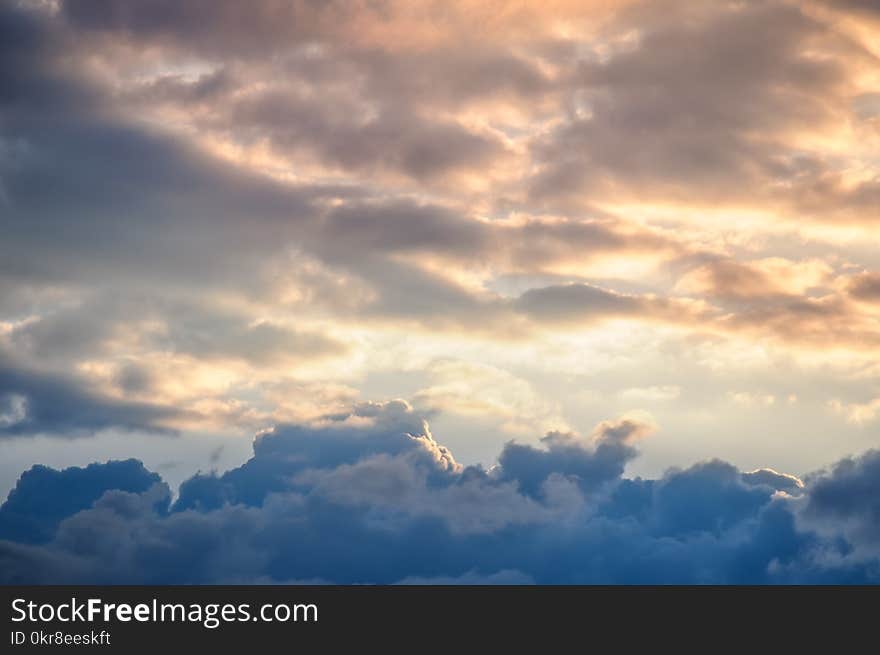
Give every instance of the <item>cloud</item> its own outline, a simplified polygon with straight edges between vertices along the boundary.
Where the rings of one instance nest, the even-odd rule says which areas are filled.
[[[575,85],[580,95],[580,109],[534,146],[534,158],[543,164],[532,183],[532,196],[550,203],[599,195],[624,196],[661,201],[680,200],[685,193],[693,202],[744,201],[743,192],[800,204],[799,190],[811,188],[810,176],[805,174],[799,161],[812,161],[822,175],[832,173],[831,165],[795,144],[798,131],[829,131],[836,116],[845,112],[849,65],[858,65],[860,48],[809,16],[802,8],[783,2],[749,2],[723,6],[668,1],[662,8],[644,2],[610,20],[609,47],[579,62]],[[817,59],[809,53],[819,43],[828,56]],[[823,215],[818,201],[811,215]],[[828,195],[820,189],[815,196],[824,200]],[[861,192],[846,194],[852,202]]]
[[[396,456],[405,455],[416,463],[426,467],[432,478],[442,477],[460,468],[448,450],[435,442],[425,420],[414,412],[401,400],[383,404],[366,403],[356,406],[351,412],[325,416],[313,426],[281,425],[259,436],[254,444],[254,457],[246,463],[221,475],[198,475],[182,484],[175,507],[179,509],[220,507],[227,502],[260,505],[268,494],[296,488],[296,473],[334,468],[357,463],[360,459],[377,455]]]
[[[856,402],[848,403],[844,402],[839,399],[834,399],[829,402],[829,406],[835,411],[844,415],[847,421],[857,425],[861,425],[873,421],[880,412],[880,398],[872,398],[864,402]]]
[[[47,541],[52,538],[62,520],[89,508],[108,491],[122,491],[141,494],[162,481],[159,476],[146,470],[140,461],[131,459],[124,461],[113,461],[102,464],[92,464],[84,468],[72,467],[59,471],[43,466],[35,466],[24,472],[0,509],[0,533],[6,539],[24,543],[37,543]]]
[[[515,480],[523,493],[536,496],[541,490],[541,486],[552,474],[560,475],[573,480],[585,491],[594,489],[606,482],[620,477],[627,462],[636,456],[637,452],[631,442],[650,431],[650,427],[628,419],[623,419],[616,423],[604,423],[596,428],[592,445],[573,434],[553,432],[541,439],[544,450],[509,442],[499,456],[500,479]]]
[[[664,385],[662,386],[638,387],[627,388],[620,392],[620,396],[628,400],[633,400],[647,402],[658,402],[674,400],[681,395],[681,387],[674,385]]]
[[[814,289],[829,288],[833,278],[832,270],[828,263],[820,260],[792,261],[781,258],[768,258],[756,261],[738,261],[731,259],[715,259],[692,269],[678,280],[676,287],[684,291],[707,294],[727,301],[741,301],[754,303],[767,302],[776,302],[797,296]]]
[[[663,290],[647,296],[617,275],[605,285],[592,277],[602,264],[624,261],[631,270],[706,253],[679,235],[595,210],[546,214],[541,192],[531,201],[522,190],[571,179],[574,193],[592,195],[592,180],[608,181],[616,191],[686,185],[689,196],[712,188],[706,177],[754,190],[753,177],[802,179],[787,145],[751,135],[786,125],[819,125],[849,69],[838,60],[864,57],[803,11],[774,1],[711,10],[673,1],[662,15],[646,6],[606,8],[600,30],[586,8],[561,2],[561,15],[597,29],[592,50],[550,37],[555,21],[528,9],[506,12],[500,23],[537,29],[469,51],[452,45],[483,11],[471,3],[456,3],[441,19],[444,39],[403,55],[393,45],[349,41],[353,31],[408,26],[431,7],[356,4],[257,3],[245,13],[233,3],[157,4],[119,3],[98,12],[88,3],[64,2],[58,11],[5,9],[3,22],[17,40],[16,63],[0,69],[11,102],[3,104],[2,195],[8,207],[1,271],[14,287],[64,285],[100,294],[111,278],[143,302],[170,290],[193,304],[207,293],[272,304],[294,250],[353,286],[328,297],[318,279],[298,279],[302,297],[319,298],[336,320],[485,335],[528,335],[533,321],[545,328],[600,324],[605,316],[700,325],[708,320],[700,306]],[[182,338],[197,359],[224,353],[258,364],[285,353],[340,351],[338,345],[264,317],[233,328],[225,319],[194,337],[178,317],[169,317],[169,332]],[[686,274],[680,288],[728,300],[754,296],[781,269],[720,259]],[[800,288],[785,308],[740,306],[728,324],[752,326],[806,343],[822,341],[812,323],[799,331],[784,327],[795,309],[816,305]],[[109,333],[109,321],[94,316],[88,336],[67,320],[61,331],[46,317],[20,331],[35,333],[34,343],[52,351],[79,340],[83,351]],[[568,275],[568,283],[528,289],[512,304],[491,292],[505,275]],[[796,152],[797,160],[821,176],[826,166]],[[814,43],[828,51],[828,58],[808,56]],[[387,169],[410,179],[405,183],[379,175]],[[446,173],[469,177],[436,184]],[[510,112],[525,106],[526,119]]]
[[[799,478],[790,474],[780,473],[771,469],[763,468],[748,472],[741,473],[742,480],[747,484],[760,485],[766,485],[783,492],[791,494],[799,494],[803,492],[804,484]]]
[[[573,283],[565,285],[555,285],[531,289],[523,293],[514,303],[515,308],[538,322],[545,322],[549,324],[586,324],[611,318],[634,318],[638,320],[669,322],[690,321],[704,313],[698,303],[692,303],[685,300],[623,294],[603,289],[589,284]]]
[[[248,434],[260,429],[251,460],[227,472],[202,472],[185,481],[171,509],[161,483],[129,487],[84,469],[97,490],[66,514],[34,528],[39,544],[11,534],[2,547],[3,570],[15,579],[153,581],[327,580],[356,582],[416,580],[649,581],[858,581],[874,575],[865,517],[841,510],[805,511],[817,480],[856,483],[836,469],[804,481],[766,469],[744,472],[715,459],[659,476],[659,468],[686,451],[708,456],[715,442],[726,458],[753,466],[758,441],[778,468],[811,467],[840,456],[864,437],[843,420],[828,439],[822,413],[830,403],[856,422],[874,418],[878,313],[873,232],[878,202],[876,49],[869,2],[625,2],[554,0],[540,3],[422,2],[152,2],[7,2],[0,14],[0,435],[66,437],[107,431]],[[629,416],[579,436],[570,429],[631,408],[645,402],[675,434],[657,445],[644,469],[635,457],[645,426]],[[502,447],[496,467],[465,466],[435,440],[421,411],[435,412],[463,462],[472,460],[476,439],[520,439]],[[39,458],[37,440],[14,438],[0,443],[29,464]],[[195,471],[185,446],[161,459]],[[348,404],[387,396],[408,396],[419,411],[402,402]],[[791,435],[813,439],[811,449],[780,442]],[[627,470],[653,470],[654,479],[629,478]],[[780,400],[797,391],[799,412]]]
[[[183,414],[178,410],[148,403],[123,401],[89,390],[83,382],[75,377],[40,372],[21,367],[0,350],[0,424],[0,435],[10,436],[36,434],[47,434],[69,437],[90,435],[97,431],[110,428],[153,433],[170,433],[169,428],[163,423]]]
[[[487,575],[482,575],[477,572],[472,571],[456,577],[438,577],[430,578],[408,577],[396,583],[403,585],[525,585],[534,584],[534,580],[528,576],[518,571],[504,570]]]
[[[424,56],[407,66],[398,57],[385,55],[379,47],[355,44],[364,33],[353,25],[397,25],[400,6],[377,10],[368,3],[335,4],[320,8],[308,3],[256,3],[244,13],[233,3],[200,4],[183,11],[171,4],[145,8],[125,3],[100,12],[74,1],[61,6],[66,26],[82,36],[103,35],[118,44],[159,43],[183,57],[194,52],[210,61],[220,61],[221,72],[203,75],[197,84],[183,82],[172,73],[135,89],[132,95],[140,105],[145,101],[176,109],[188,105],[190,119],[202,130],[224,139],[234,133],[239,143],[264,144],[274,155],[295,163],[307,162],[368,177],[386,173],[425,182],[469,172],[478,173],[509,155],[504,141],[495,131],[475,128],[434,110],[426,95],[451,98],[484,93],[483,87],[509,87],[509,76],[515,77],[514,90],[540,88],[542,78],[536,67],[521,59],[489,52],[480,66],[468,56],[459,68],[451,62],[432,72],[424,70],[444,59]],[[225,70],[232,50],[246,77],[266,65],[265,57],[254,62],[253,57],[267,51],[285,54],[271,83],[259,89]],[[241,33],[243,22],[252,26],[249,36]],[[356,82],[360,74],[370,79],[368,85]],[[440,83],[418,83],[431,76]],[[393,80],[411,80],[400,88]]]
[[[849,10],[856,12],[860,14],[870,16],[877,13],[880,9],[875,0],[826,0],[826,4],[831,7],[838,9]]]
[[[629,418],[599,424],[591,440],[556,433],[546,436],[541,447],[506,445],[494,470],[460,466],[432,437],[425,421],[408,405],[395,401],[361,406],[310,424],[281,426],[257,438],[251,460],[223,476],[197,476],[182,485],[179,501],[168,510],[168,490],[136,461],[106,463],[58,472],[40,466],[26,473],[0,511],[0,559],[4,582],[190,582],[316,580],[349,583],[649,583],[753,583],[875,580],[878,561],[876,518],[872,503],[877,453],[844,461],[803,481],[766,469],[745,473],[718,459],[670,471],[658,479],[624,478],[624,465],[636,455],[635,442],[651,429]],[[38,518],[31,509],[36,505],[52,509]]]
[[[809,520],[824,523],[832,522],[843,527],[848,542],[876,554],[880,541],[880,525],[878,521],[880,510],[878,503],[878,485],[880,481],[880,452],[873,450],[859,457],[845,459],[835,464],[827,474],[818,476],[808,481],[810,490],[808,501],[804,509],[804,517]]]
[[[424,118],[393,105],[384,108],[375,116],[366,120],[356,118],[357,102],[348,110],[328,111],[325,101],[304,100],[295,96],[277,92],[260,97],[247,99],[229,108],[229,128],[245,130],[255,139],[270,143],[273,151],[287,157],[302,156],[307,150],[324,165],[342,168],[351,172],[389,171],[419,180],[430,180],[450,174],[482,171],[506,154],[504,143],[496,135],[474,131],[450,119]]]
[[[849,292],[853,297],[866,302],[876,302],[880,301],[880,274],[871,272],[866,272],[853,277],[849,286]]]
[[[110,278],[136,298],[135,314],[150,309],[174,313],[168,327],[198,356],[219,351],[257,361],[278,352],[328,350],[335,345],[313,348],[317,338],[285,335],[266,320],[257,328],[227,328],[226,317],[194,340],[179,309],[187,301],[203,306],[206,293],[240,297],[242,301],[272,301],[290,252],[298,250],[329,269],[328,275],[348,275],[370,301],[359,304],[344,296],[331,307],[344,316],[358,307],[358,318],[413,321],[426,330],[487,323],[487,329],[511,324],[510,314],[489,295],[439,272],[451,261],[470,268],[481,262],[526,271],[550,269],[594,255],[675,251],[677,246],[651,231],[609,222],[529,219],[504,224],[485,221],[451,203],[415,201],[392,190],[370,188],[364,176],[338,184],[299,182],[264,174],[262,169],[217,156],[214,146],[131,116],[133,108],[122,103],[115,89],[86,66],[71,73],[67,52],[52,45],[76,40],[64,24],[35,11],[5,11],[4,21],[25,23],[16,33],[32,34],[17,51],[18,65],[0,69],[11,100],[0,108],[4,120],[0,167],[7,213],[2,247],[2,274],[17,285],[62,286],[94,295],[81,313],[65,313],[60,327],[48,317],[18,329],[20,337],[49,352],[78,345],[81,354],[111,335],[113,318],[132,316],[132,307],[101,297]],[[400,107],[376,126],[328,125],[325,130],[303,129],[303,136],[331,158],[357,169],[381,169],[380,153],[418,178],[463,162],[482,171],[486,165],[481,154],[495,139],[452,128],[445,119],[419,118],[420,112]],[[155,7],[154,20],[134,21],[148,31],[171,29],[174,7]],[[276,98],[278,120],[302,124],[293,97]],[[229,132],[253,133],[246,116],[231,108]],[[213,95],[236,81],[232,75],[207,88],[214,114],[224,108]],[[355,120],[364,102],[355,98],[353,107],[338,110],[343,120]],[[325,100],[312,100],[315,120],[329,121]],[[241,353],[245,344],[275,342],[279,347]],[[162,301],[157,289],[172,289],[181,302]],[[267,132],[273,144],[284,144],[283,135]],[[141,9],[131,8],[118,16],[141,15]],[[319,292],[314,280],[299,280]]]
[[[443,4],[442,11],[431,0],[414,2],[395,0],[378,4],[365,0],[316,4],[303,0],[280,3],[262,0],[245,11],[234,1],[213,2],[197,1],[187,7],[164,1],[145,6],[133,1],[91,3],[83,0],[66,0],[62,4],[63,17],[83,31],[166,43],[189,52],[216,53],[232,50],[240,57],[264,55],[267,50],[286,43],[321,39],[389,49],[400,48],[418,53],[427,46],[457,46],[464,42],[476,48],[482,44],[537,36],[546,37],[557,25],[556,16],[561,14],[578,21],[588,18],[595,9],[615,4],[626,6],[627,2],[552,0],[543,6],[517,5],[499,11],[474,0],[458,0]]]

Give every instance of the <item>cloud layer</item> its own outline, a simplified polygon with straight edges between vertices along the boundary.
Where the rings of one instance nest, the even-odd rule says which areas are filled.
[[[38,466],[25,473],[0,510],[0,558],[3,583],[198,583],[318,581],[341,583],[781,583],[878,582],[880,546],[874,505],[880,455],[873,451],[802,480],[767,469],[744,473],[720,460],[707,461],[651,479],[624,477],[624,466],[637,454],[636,445],[652,428],[628,418],[600,423],[590,438],[551,432],[538,447],[507,443],[495,468],[463,467],[432,436],[426,421],[402,401],[357,406],[348,413],[329,416],[312,425],[284,425],[256,437],[253,458],[224,474],[200,474],[185,482],[173,503],[167,485],[133,459],[58,471]]]
[[[474,0],[299,1],[25,0],[0,5],[0,497],[15,486],[3,510],[4,575],[26,579],[122,579],[142,569],[146,580],[321,579],[352,582],[441,580],[628,581],[873,580],[871,454],[849,461],[847,455],[877,448],[880,405],[880,261],[876,249],[880,195],[880,21],[874,2],[817,0],[557,0],[485,3]],[[802,481],[775,471],[809,471],[842,462]],[[118,456],[143,462],[88,466]],[[254,457],[238,466],[255,433]],[[449,448],[432,440],[427,419]]]

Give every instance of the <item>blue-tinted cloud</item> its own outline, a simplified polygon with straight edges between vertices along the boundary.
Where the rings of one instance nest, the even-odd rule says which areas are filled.
[[[92,464],[84,468],[70,468],[60,471],[38,465],[23,473],[16,486],[0,509],[0,533],[7,539],[28,543],[34,543],[48,540],[53,536],[62,520],[89,508],[108,491],[123,491],[140,494],[161,481],[159,476],[146,470],[139,461],[132,459],[124,461],[113,461],[102,464]]]
[[[198,475],[182,485],[179,501],[169,510],[167,488],[135,462],[114,462],[58,472],[40,467],[26,473],[0,512],[2,582],[221,582],[315,580],[343,583],[388,583],[392,582],[685,583],[865,582],[877,580],[876,514],[871,494],[878,454],[872,452],[801,482],[792,477],[768,471],[743,473],[725,462],[709,461],[650,480],[624,478],[622,465],[636,454],[633,439],[647,428],[630,419],[600,424],[591,440],[569,435],[550,434],[539,448],[508,443],[493,470],[461,466],[433,438],[424,419],[403,402],[366,404],[310,425],[284,425],[257,438],[251,460],[224,475]],[[36,504],[52,508],[44,521],[22,521]]]

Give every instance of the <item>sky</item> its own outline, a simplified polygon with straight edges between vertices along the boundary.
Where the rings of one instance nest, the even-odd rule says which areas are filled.
[[[876,581],[880,575],[880,420],[880,5],[873,0],[497,0],[254,0],[9,0],[0,3],[0,500],[0,581],[171,582],[731,582]]]

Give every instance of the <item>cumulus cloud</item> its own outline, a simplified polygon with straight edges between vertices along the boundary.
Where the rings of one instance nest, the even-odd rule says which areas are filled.
[[[624,465],[636,455],[636,442],[652,428],[628,418],[601,423],[590,440],[570,434],[549,434],[540,447],[506,444],[495,468],[462,467],[433,438],[424,419],[403,402],[361,405],[310,425],[287,425],[256,437],[252,459],[222,476],[197,476],[183,484],[178,501],[170,508],[168,488],[134,460],[56,471],[39,466],[24,474],[0,512],[0,567],[4,582],[188,582],[316,580],[349,583],[475,583],[670,582],[675,583],[873,581],[878,569],[876,511],[871,505],[877,457],[873,452],[802,480],[767,469],[744,473],[719,459],[669,471],[659,479],[627,478]],[[32,510],[36,505],[50,509],[38,518]]]
[[[448,450],[435,442],[424,419],[411,411],[404,401],[394,401],[384,404],[363,404],[346,413],[325,416],[317,424],[310,426],[293,425],[276,427],[258,436],[254,444],[255,457],[241,466],[221,475],[198,475],[183,484],[175,508],[215,508],[229,502],[260,505],[268,494],[295,488],[296,474],[355,464],[361,459],[379,455],[392,456],[405,456],[414,463],[425,467],[432,479],[450,474],[460,468]]]
[[[880,515],[880,507],[877,503],[878,494],[877,486],[880,479],[880,453],[872,451],[858,458],[847,458],[835,464],[827,474],[817,476],[809,481],[811,490],[808,502],[804,510],[804,516],[811,520],[823,521],[832,520],[842,526],[848,536],[850,542],[864,548],[875,548],[880,538],[880,525],[877,520]]]
[[[513,443],[507,444],[499,457],[500,475],[501,479],[515,480],[522,492],[530,495],[538,493],[543,483],[553,474],[575,480],[585,491],[620,477],[628,460],[634,458],[637,453],[633,443],[636,438],[650,432],[650,427],[630,419],[623,419],[617,422],[605,422],[597,427],[592,444],[571,433],[551,432],[541,439],[544,449]]]
[[[43,466],[35,466],[23,473],[18,482],[0,509],[0,530],[6,539],[28,543],[38,543],[51,539],[62,520],[79,512],[88,509],[108,491],[121,491],[141,494],[162,481],[159,476],[146,470],[140,461],[131,459],[124,461],[113,461],[102,464],[92,464],[83,468],[70,468],[59,471]]]
[[[802,493],[804,487],[804,483],[794,475],[782,473],[767,468],[764,468],[742,473],[742,479],[746,484],[763,485],[768,485],[779,491],[794,495]]]

